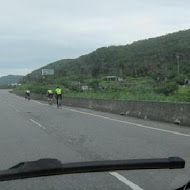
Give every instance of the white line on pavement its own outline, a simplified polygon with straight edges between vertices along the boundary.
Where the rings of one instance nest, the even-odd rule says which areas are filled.
[[[126,121],[118,120],[120,119],[115,119],[108,117],[102,116],[97,114],[87,113],[89,112],[80,111],[73,109],[67,108],[63,108],[68,110],[70,111],[79,113],[87,115],[89,115],[102,118],[105,119],[107,119],[111,121],[114,121],[127,124],[143,128],[150,129],[163,132],[170,133],[176,135],[178,135],[186,137],[190,137],[190,135],[188,134],[181,133],[176,131],[172,131],[164,129],[154,128],[156,127],[151,127],[144,125],[139,124]],[[33,100],[33,102],[44,105],[48,105],[34,100]]]
[[[118,122],[128,124],[139,127],[148,129],[160,131],[170,133],[177,135],[183,136],[190,137],[190,135],[189,134],[185,134],[174,131],[173,131],[162,129],[151,127],[144,125],[134,123],[120,120],[111,118],[109,117],[107,117],[95,114],[85,112],[76,110],[74,109],[64,108],[70,111],[79,113],[93,116],[98,117],[109,120]]]
[[[14,108],[17,113],[19,112],[19,110],[15,108]]]
[[[131,188],[131,189],[136,190],[144,190],[137,185],[127,179],[123,176],[116,172],[110,172],[111,175],[117,178],[117,179],[125,184]]]
[[[151,127],[144,125],[133,123],[111,118],[110,117],[102,116],[97,114],[87,113],[89,112],[80,111],[73,109],[63,107],[66,109],[70,111],[79,113],[92,116],[99,117],[105,119],[122,123],[133,125],[138,127],[150,129],[159,131],[171,133],[177,135],[185,136],[190,137],[190,135],[181,133],[174,131],[167,130],[156,128]],[[109,172],[109,174],[113,176],[123,183],[128,186],[133,190],[144,190],[129,180],[127,179],[123,176],[116,172]],[[37,122],[32,119],[29,120],[40,127],[40,128],[45,129],[47,129],[41,125],[41,124]],[[49,105],[38,101],[32,100],[30,101],[43,105]]]
[[[144,190],[137,185],[127,179],[123,176],[116,172],[110,172],[110,176],[111,175],[115,177],[120,181],[124,183],[124,184],[128,186],[133,190]],[[94,116],[104,118],[102,119],[114,120],[112,119],[111,118],[98,115],[92,114],[86,112],[82,112],[72,109],[64,108],[66,109],[74,112],[78,112],[84,114],[86,114]],[[41,125],[41,124],[37,122],[32,119],[29,120],[38,126],[43,129],[47,129]],[[48,105],[34,100],[33,100],[30,101],[43,105]],[[122,121],[118,120],[119,121],[121,122]]]
[[[49,104],[42,103],[38,101],[34,100],[29,100],[32,102],[37,103],[43,105],[47,105]]]
[[[12,109],[18,113],[19,111],[19,110],[10,104],[8,104]]]
[[[89,115],[102,118],[105,119],[118,122],[127,124],[139,127],[148,129],[155,130],[163,132],[171,133],[172,134],[181,136],[190,137],[190,134],[186,134],[174,131],[173,131],[162,129],[151,127],[145,125],[134,123],[121,120],[115,119],[108,117],[102,116],[97,114],[87,113],[89,112],[80,111],[73,109],[63,107],[65,108],[63,109],[66,109],[70,111],[79,113],[87,115]],[[44,105],[48,105],[37,101],[36,101],[32,100],[36,103]]]
[[[32,119],[29,120],[38,126],[43,129],[47,129],[41,125],[41,124],[37,122]]]
[[[47,105],[49,104],[42,103],[36,100],[31,100],[31,98],[29,102],[32,102],[37,103],[43,105]],[[22,100],[25,98],[17,95],[13,95],[19,99],[23,99]]]

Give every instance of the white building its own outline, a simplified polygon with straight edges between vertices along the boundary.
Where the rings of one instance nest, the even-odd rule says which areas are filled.
[[[122,82],[123,80],[123,78],[122,77],[112,76],[107,76],[106,79],[108,81],[115,81]]]
[[[86,84],[81,84],[81,88],[84,92],[85,91],[89,89],[89,86]]]
[[[190,85],[190,79],[185,79],[184,82],[184,84],[189,85]]]

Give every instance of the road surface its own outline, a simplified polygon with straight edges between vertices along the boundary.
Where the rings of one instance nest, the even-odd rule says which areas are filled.
[[[6,90],[0,90],[0,170],[6,169],[20,162],[37,160],[41,158],[57,158],[63,163],[83,161],[122,159],[153,158],[161,158],[173,156],[179,156],[186,160],[186,169],[170,170],[129,171],[121,171],[97,173],[85,174],[77,174],[37,178],[4,182],[0,182],[0,189],[9,190],[9,189],[22,190],[30,189],[41,190],[85,189],[128,190],[155,190],[174,189],[190,180],[190,128],[150,121],[143,120],[90,110],[78,108],[64,107],[60,109],[42,102],[31,100],[29,101],[10,93]]]

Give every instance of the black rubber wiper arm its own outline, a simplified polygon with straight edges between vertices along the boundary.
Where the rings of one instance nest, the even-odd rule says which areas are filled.
[[[101,172],[121,170],[130,170],[153,169],[177,169],[185,167],[185,162],[182,158],[176,157],[168,157],[170,158],[150,159],[144,159],[124,160],[102,161],[84,162],[70,163],[66,164],[62,164],[59,160],[55,159],[41,159],[36,161],[28,162],[22,162],[7,170],[0,170],[0,181],[5,181],[18,179],[31,178],[36,177],[47,176],[67,174],[82,173],[97,172]]]

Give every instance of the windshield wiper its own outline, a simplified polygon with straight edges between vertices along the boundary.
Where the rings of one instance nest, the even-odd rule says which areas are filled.
[[[104,161],[81,162],[74,163],[62,164],[59,160],[55,159],[41,159],[36,161],[26,162],[22,162],[14,166],[9,169],[0,171],[0,181],[5,181],[19,179],[38,177],[47,176],[67,174],[81,173],[96,172],[102,172],[120,170],[130,170],[153,169],[177,169],[185,167],[185,162],[182,158],[176,157],[168,157],[170,158],[147,159],[122,160]]]

